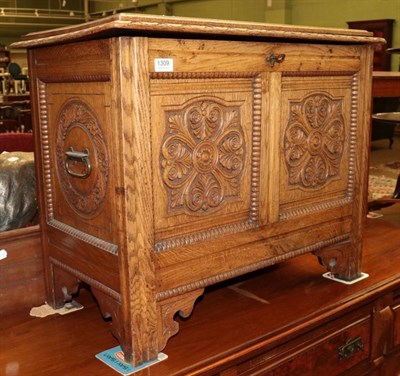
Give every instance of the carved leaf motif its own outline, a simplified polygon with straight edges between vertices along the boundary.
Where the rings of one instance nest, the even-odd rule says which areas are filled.
[[[183,205],[184,205],[185,194],[184,189],[174,189],[176,190],[172,190],[170,196],[170,207],[173,209],[181,207]]]
[[[198,108],[197,106],[192,108],[188,111],[187,119],[188,117],[188,128],[189,128],[196,139],[203,140],[205,137],[205,129],[203,116],[201,108]]]
[[[228,170],[230,174],[234,176],[240,173],[243,168],[243,155],[244,151],[243,146],[243,140],[241,136],[238,132],[230,132],[221,140],[219,149],[220,155],[219,163],[221,164],[224,169]]]
[[[179,187],[187,178],[189,173],[193,166],[191,155],[192,152],[180,137],[174,136],[168,139],[167,139],[163,146],[162,151],[163,160],[162,161],[162,166],[164,169],[164,180],[166,184],[172,187]]]
[[[303,130],[303,131],[309,128],[307,125],[307,120],[303,113],[302,106],[301,104],[292,103],[290,109],[290,118],[289,123],[293,125],[294,124],[298,123],[298,124]]]
[[[343,152],[344,140],[343,128],[341,126],[340,119],[335,119],[330,125],[326,131],[326,140],[325,145],[328,152],[333,156],[339,155]]]
[[[222,121],[223,121],[222,116],[222,109],[217,105],[213,105],[211,106],[207,106],[206,115],[206,137],[209,137],[214,135],[220,129]]]
[[[227,179],[227,183],[224,187],[224,195],[225,197],[229,197],[236,196],[240,194],[240,180],[237,176],[236,178],[232,178],[228,180]]]
[[[296,185],[302,178],[302,165],[298,166],[292,166],[292,167],[289,171],[289,184]]]
[[[308,124],[313,128],[319,128],[323,126],[329,113],[331,106],[328,98],[324,95],[314,95],[306,99],[304,107],[305,111],[304,111],[308,121]]]
[[[176,115],[173,115],[168,118],[169,126],[171,133],[183,133],[183,125],[181,116],[174,114]]]
[[[191,210],[196,212],[201,211],[207,211],[208,209],[217,207],[220,204],[223,197],[223,193],[222,188],[217,179],[211,174],[205,175],[203,174],[198,176],[193,180],[192,184],[189,189],[189,193],[186,197],[186,204]]]
[[[229,127],[235,128],[239,126],[240,128],[240,119],[239,114],[237,110],[231,110],[233,111],[228,111],[226,117],[226,128],[231,128]]]
[[[338,175],[340,171],[340,165],[344,149],[345,139],[345,126],[343,112],[342,99],[333,99],[325,94],[313,94],[298,102],[291,102],[289,121],[285,131],[284,144],[285,158],[289,179],[289,184],[313,189],[321,187],[330,179]]]
[[[300,124],[295,124],[287,131],[287,137],[285,145],[285,149],[289,150],[288,158],[293,165],[300,162],[302,158],[305,154],[307,150],[306,141],[307,143],[307,136],[306,131],[302,128]]]
[[[186,112],[187,126],[196,141],[201,141],[209,138],[213,138],[218,131],[221,125],[222,121],[222,111],[218,105],[213,105],[213,103],[208,101],[198,102],[189,108]]]
[[[198,213],[207,212],[220,207],[226,198],[239,197],[241,177],[244,169],[245,153],[244,137],[240,121],[240,107],[227,106],[213,99],[193,101],[178,111],[167,111],[165,116],[168,120],[160,155],[160,165],[163,181],[168,193],[168,206],[170,210],[187,210]]]
[[[319,156],[315,156],[310,158],[304,170],[303,179],[303,185],[306,187],[313,187],[322,184],[326,181],[327,175],[327,168],[325,163],[323,159]]]

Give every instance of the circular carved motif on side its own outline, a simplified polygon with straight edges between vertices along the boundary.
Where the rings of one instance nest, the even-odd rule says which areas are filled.
[[[66,200],[73,210],[82,216],[91,217],[95,216],[101,208],[106,194],[109,176],[109,158],[102,130],[94,112],[89,105],[80,99],[75,98],[67,101],[61,106],[58,114],[56,126],[56,150],[57,172],[61,190]],[[67,153],[77,156],[69,159]]]

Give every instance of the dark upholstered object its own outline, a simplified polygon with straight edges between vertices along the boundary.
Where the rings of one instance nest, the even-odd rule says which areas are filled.
[[[24,227],[34,222],[38,212],[37,205],[36,183],[33,153],[17,152],[0,154],[0,231],[4,231]]]
[[[27,152],[31,152],[34,150],[33,141],[33,137],[32,133],[0,133],[0,153],[6,151],[11,152],[18,151]]]
[[[24,81],[27,86],[27,91],[29,91],[29,89],[28,84],[29,84],[27,75],[22,74],[22,70],[18,63],[14,63],[16,62],[11,62],[10,64],[9,62],[7,69],[12,79],[13,80],[17,80]],[[12,82],[10,81],[7,88],[7,92],[9,92],[11,88],[10,86]]]

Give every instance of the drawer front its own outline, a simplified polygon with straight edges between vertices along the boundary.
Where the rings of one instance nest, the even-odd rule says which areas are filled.
[[[370,350],[370,321],[369,317],[352,324],[339,332],[335,332],[327,336],[313,340],[305,338],[304,342],[298,342],[294,345],[288,344],[273,352],[262,355],[238,367],[238,375],[252,375],[285,376],[289,375],[294,376],[332,375],[337,375],[369,358]],[[308,337],[312,339],[312,334]]]

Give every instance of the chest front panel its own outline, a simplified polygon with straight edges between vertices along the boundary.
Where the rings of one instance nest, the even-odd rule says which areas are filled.
[[[161,40],[149,39],[149,59],[152,133],[152,160],[155,224],[155,251],[159,252],[240,232],[294,217],[304,216],[320,210],[350,205],[354,192],[354,167],[357,124],[357,72],[360,67],[360,51],[353,47],[333,46],[291,45],[268,43],[246,43],[215,41]],[[167,73],[160,72],[156,64],[160,59],[171,62],[171,71]],[[270,62],[270,56],[275,56],[278,60]]]

